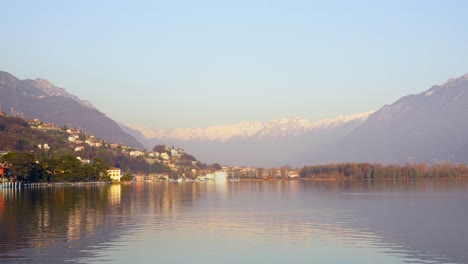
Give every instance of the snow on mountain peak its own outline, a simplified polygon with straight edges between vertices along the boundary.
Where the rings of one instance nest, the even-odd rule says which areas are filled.
[[[204,128],[184,128],[166,129],[132,126],[133,128],[138,130],[147,138],[187,140],[226,141],[235,137],[244,138],[254,137],[263,138],[271,138],[293,136],[305,133],[311,131],[323,129],[328,130],[333,129],[343,124],[353,121],[363,122],[375,111],[367,111],[369,112],[351,115],[342,115],[332,118],[327,118],[314,122],[304,117],[298,116],[294,116],[276,119],[265,122],[242,122],[235,124],[220,126],[212,126]]]

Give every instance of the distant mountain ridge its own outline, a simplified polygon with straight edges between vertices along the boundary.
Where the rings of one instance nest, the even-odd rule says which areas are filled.
[[[134,135],[138,135],[137,130],[147,139],[145,145],[148,147],[163,143],[183,148],[197,156],[201,160],[205,162],[218,162],[231,165],[262,166],[275,166],[289,163],[289,158],[296,153],[303,151],[312,146],[317,146],[342,137],[366,120],[374,111],[352,115],[341,115],[334,118],[327,118],[314,122],[302,117],[292,117],[277,119],[265,122],[243,122],[231,125],[202,128],[171,129],[167,130],[143,127],[133,127]]]
[[[43,79],[29,80],[21,80],[6,72],[0,71],[0,101],[1,111],[19,115],[28,118],[39,118],[41,121],[55,123],[61,126],[66,125],[79,128],[92,134],[109,142],[128,145],[134,148],[142,149],[143,145],[130,135],[124,132],[117,123],[95,108],[90,102],[82,100],[75,96],[68,93],[65,89],[54,86],[48,81]]]
[[[133,128],[141,132],[147,139],[155,138],[162,140],[166,139],[218,141],[224,142],[233,138],[268,138],[273,139],[283,137],[297,136],[311,131],[327,129],[333,129],[346,123],[355,121],[362,122],[370,116],[374,111],[350,115],[341,115],[334,118],[327,118],[314,122],[303,117],[295,116],[277,119],[265,122],[241,122],[236,124],[221,126],[212,126],[205,128],[187,128],[163,129],[133,126]]]

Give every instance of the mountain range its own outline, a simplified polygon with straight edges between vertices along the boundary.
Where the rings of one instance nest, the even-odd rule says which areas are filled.
[[[163,143],[182,147],[189,151],[195,151],[197,157],[204,161],[215,161],[225,164],[256,166],[275,166],[282,163],[288,163],[295,153],[299,153],[313,146],[319,146],[338,139],[349,133],[367,119],[374,111],[351,115],[342,115],[313,122],[303,117],[292,117],[277,119],[266,122],[244,122],[223,126],[215,126],[204,128],[164,129],[145,127],[134,127],[134,136],[138,136],[138,131],[145,139],[147,146]]]
[[[162,129],[134,125],[133,129],[127,128],[147,146],[162,143],[183,147],[195,155],[201,160],[208,162],[219,162],[223,164],[251,166],[280,166],[286,164],[297,166],[312,164],[344,162],[377,162],[386,164],[416,162],[436,163],[441,162],[468,163],[468,158],[468,74],[431,87],[429,90],[418,94],[406,96],[392,104],[384,106],[378,110],[354,115],[344,115],[312,122],[304,117],[293,117],[278,119],[266,122],[243,122],[231,125],[202,128]]]
[[[0,110],[7,113],[21,116],[27,118],[37,118],[44,122],[49,122],[57,124],[61,126],[68,126],[81,129],[109,142],[124,144],[136,148],[143,149],[142,144],[132,136],[124,132],[117,123],[95,108],[89,101],[81,100],[77,96],[70,94],[64,89],[55,86],[48,81],[43,79],[28,80],[21,80],[6,72],[0,71]]]
[[[450,79],[418,94],[406,96],[377,110],[353,115],[342,115],[313,122],[303,117],[287,117],[264,122],[242,122],[230,125],[199,128],[162,129],[144,126],[131,126],[119,124],[94,107],[89,101],[82,100],[75,96],[43,79],[21,80],[6,72],[0,72],[0,111],[31,118],[38,118],[43,121],[80,128],[109,142],[120,143],[139,149],[146,148],[150,149],[157,144],[165,144],[183,148],[204,162],[244,166],[279,166],[287,164],[297,167],[307,165],[342,162],[377,162],[386,164],[415,162],[437,163],[441,162],[468,163],[468,75]]]

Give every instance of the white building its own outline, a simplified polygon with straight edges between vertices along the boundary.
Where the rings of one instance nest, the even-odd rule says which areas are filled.
[[[160,157],[165,160],[168,160],[170,158],[168,154],[164,152],[160,154]]]
[[[78,146],[74,148],[76,149],[75,150],[76,152],[84,150],[84,147],[82,146]]]
[[[220,170],[213,173],[215,174],[215,178],[214,176],[215,181],[219,182],[226,181],[227,179],[227,172],[224,170]]]
[[[215,179],[215,173],[207,173],[205,177],[206,180],[210,180],[211,181]]]
[[[174,157],[178,157],[179,155],[178,151],[175,149],[171,149],[171,156]]]
[[[129,155],[132,156],[136,157],[141,156],[144,154],[142,151],[134,150],[132,151],[130,151]]]
[[[157,152],[150,152],[148,155],[148,157],[155,158],[159,157],[159,153]]]
[[[107,170],[107,172],[110,177],[112,181],[116,181],[120,182],[121,174],[121,169],[114,167],[109,167]]]

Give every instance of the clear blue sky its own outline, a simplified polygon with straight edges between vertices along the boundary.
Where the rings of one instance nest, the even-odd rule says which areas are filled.
[[[232,123],[242,121],[260,121],[294,115],[304,116],[313,120],[337,115],[362,112],[389,104],[403,96],[420,92],[439,82],[468,73],[468,1],[287,1],[90,1],[26,1],[18,0],[1,2],[0,69],[11,73],[20,78],[44,78],[93,104],[116,121],[167,128],[176,127],[199,127]]]

